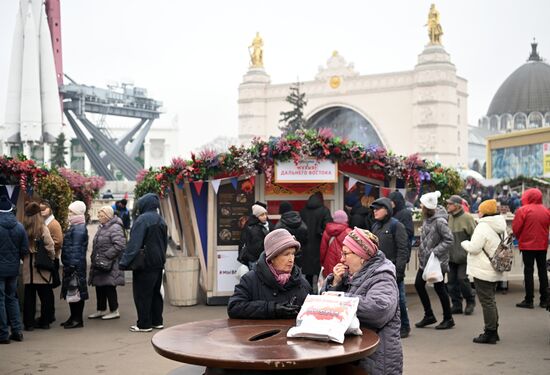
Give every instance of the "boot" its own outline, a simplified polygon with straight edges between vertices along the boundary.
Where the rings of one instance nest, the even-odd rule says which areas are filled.
[[[522,302],[516,304],[516,307],[523,308],[533,309],[534,308],[533,303],[532,301],[523,300]]]
[[[419,322],[418,322],[414,325],[418,328],[422,328],[435,323],[437,322],[437,319],[432,315],[425,315],[423,319]]]
[[[475,303],[471,302],[468,302],[466,305],[464,312],[464,315],[472,315],[473,311],[474,313]]]
[[[444,330],[449,329],[455,326],[454,320],[451,317],[450,319],[446,319],[441,322],[440,324],[435,327],[435,329],[440,330]]]
[[[497,340],[497,332],[494,330],[490,330],[486,329],[484,332],[477,337],[473,339],[474,344],[475,343],[484,344],[496,344]]]
[[[451,314],[462,314],[463,312],[462,306],[455,305],[453,306],[452,306],[451,310]]]

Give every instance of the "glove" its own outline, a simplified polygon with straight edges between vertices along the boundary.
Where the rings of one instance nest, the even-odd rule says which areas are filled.
[[[296,305],[286,304],[277,303],[276,305],[275,303],[275,314],[276,318],[287,319],[296,317],[300,309],[300,306]]]

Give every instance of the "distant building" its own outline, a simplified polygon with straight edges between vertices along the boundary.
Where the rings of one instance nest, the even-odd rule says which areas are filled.
[[[491,165],[487,165],[488,177],[499,178],[512,178],[521,175],[536,177],[541,177],[544,173],[542,162],[544,142],[547,142],[546,131],[528,131],[543,128],[550,127],[550,65],[541,59],[537,51],[537,43],[532,42],[532,50],[527,62],[514,71],[502,84],[491,101],[487,114],[480,119],[477,127],[471,127],[469,137],[469,164],[472,169],[482,172],[489,156]],[[482,150],[485,146],[485,141],[488,137],[493,140],[490,149],[490,153],[483,154]],[[495,136],[503,133],[512,133],[505,136]],[[538,136],[526,136],[532,133]]]

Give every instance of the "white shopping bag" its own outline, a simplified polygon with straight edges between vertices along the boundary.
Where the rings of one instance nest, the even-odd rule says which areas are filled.
[[[344,340],[345,334],[362,335],[356,315],[359,299],[358,297],[348,297],[323,294],[325,295],[308,295],[297,317],[296,327],[292,327],[287,333],[287,337],[292,338],[307,338],[324,341],[333,341],[342,344]]]
[[[432,251],[424,269],[422,277],[424,281],[431,283],[435,283],[443,281],[443,275],[441,269],[441,265],[439,260]]]

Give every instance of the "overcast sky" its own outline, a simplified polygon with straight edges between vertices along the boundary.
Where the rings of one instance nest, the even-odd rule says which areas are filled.
[[[431,1],[421,0],[300,1],[296,0],[249,1],[103,0],[61,0],[62,36],[65,72],[80,83],[104,87],[107,82],[130,78],[138,86],[147,88],[151,96],[165,103],[166,112],[158,122],[168,124],[177,113],[181,130],[181,153],[187,156],[187,151],[219,135],[237,136],[237,89],[248,67],[248,48],[257,30],[264,39],[264,63],[273,83],[313,80],[319,65],[324,65],[334,49],[353,64],[360,74],[367,74],[411,70],[427,41],[426,20]],[[443,43],[460,75],[468,80],[469,124],[475,124],[486,111],[494,94],[504,79],[528,59],[532,38],[536,36],[541,57],[550,57],[550,0],[446,0],[434,2],[440,12],[444,32]],[[0,0],[0,121],[4,122],[4,113],[11,46],[18,0]]]

